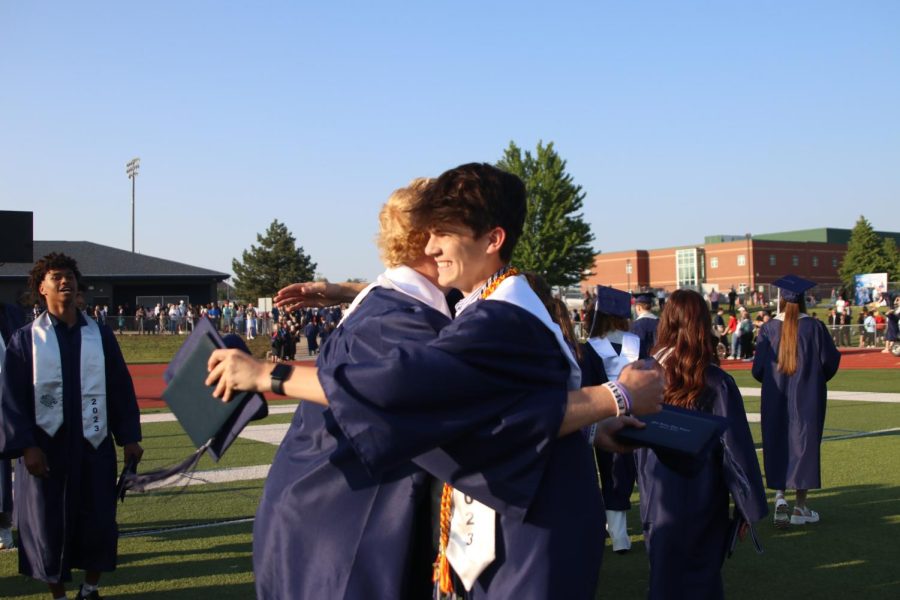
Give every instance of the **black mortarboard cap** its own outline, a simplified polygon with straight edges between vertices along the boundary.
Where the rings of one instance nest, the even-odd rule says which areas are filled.
[[[627,318],[631,317],[631,294],[608,286],[597,286],[596,291],[596,298],[595,311],[618,317]]]
[[[214,461],[218,461],[249,422],[264,418],[268,415],[268,405],[260,394],[242,394],[230,401],[235,403],[228,417],[216,431],[206,449],[207,452]],[[238,335],[227,335],[222,338],[209,319],[200,318],[194,330],[175,355],[164,373],[165,383],[170,384],[178,371],[187,363],[200,345],[206,345],[206,340],[211,340],[215,347],[239,349],[249,354],[250,352],[243,340]],[[205,352],[208,359],[209,350]]]
[[[163,396],[198,450],[180,463],[141,474],[123,472],[118,488],[119,495],[130,489],[141,491],[151,484],[193,470],[205,450],[215,462],[219,460],[249,422],[267,417],[268,407],[263,397],[256,393],[244,393],[234,397],[228,405],[212,397],[212,389],[205,386],[206,366],[209,356],[215,348],[236,348],[248,353],[247,347],[238,336],[229,335],[222,338],[208,319],[201,318],[165,371],[164,378],[168,385]],[[207,400],[205,409],[195,410],[191,404],[195,401],[199,404]],[[181,408],[175,408],[179,402]]]
[[[646,304],[652,307],[654,298],[650,293],[645,292],[642,292],[634,294],[635,301],[639,303]]]
[[[813,282],[794,275],[787,275],[773,282],[773,285],[781,289],[781,294],[785,301],[790,302],[798,302],[805,292],[817,285]]]

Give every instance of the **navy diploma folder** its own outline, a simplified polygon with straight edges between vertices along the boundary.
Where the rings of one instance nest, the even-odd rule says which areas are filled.
[[[635,446],[648,447],[658,452],[676,455],[685,458],[702,459],[727,427],[728,421],[723,417],[697,411],[665,405],[659,413],[636,417],[647,425],[644,429],[626,427],[615,435],[620,442]]]

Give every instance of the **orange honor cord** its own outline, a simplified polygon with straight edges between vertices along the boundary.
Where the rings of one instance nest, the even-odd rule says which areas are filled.
[[[446,483],[443,486],[440,509],[440,529],[439,552],[433,567],[433,581],[436,585],[441,595],[449,595],[454,593],[450,567],[446,554],[450,530],[452,507],[452,499],[453,487]],[[481,294],[481,298],[484,299],[491,295],[505,279],[519,274],[517,269],[511,267],[488,282]]]

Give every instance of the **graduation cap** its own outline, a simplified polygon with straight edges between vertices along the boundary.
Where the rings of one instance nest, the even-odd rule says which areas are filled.
[[[635,302],[645,304],[649,306],[653,306],[653,299],[654,299],[652,295],[646,292],[642,292],[634,294]]]
[[[175,355],[164,373],[164,379],[168,385],[162,396],[198,450],[179,463],[140,475],[123,473],[123,489],[143,490],[150,484],[188,471],[194,468],[204,452],[217,462],[249,422],[267,417],[268,405],[259,393],[242,393],[226,403],[212,395],[213,388],[204,384],[207,376],[207,364],[210,354],[217,348],[234,348],[250,353],[242,339],[234,334],[222,338],[208,319],[199,319],[193,331]]]
[[[787,275],[773,282],[773,285],[781,289],[782,298],[786,301],[797,303],[806,291],[817,285],[813,282],[794,275]]]
[[[611,287],[598,285],[596,289],[596,296],[595,311],[617,317],[628,318],[631,316],[631,294]]]

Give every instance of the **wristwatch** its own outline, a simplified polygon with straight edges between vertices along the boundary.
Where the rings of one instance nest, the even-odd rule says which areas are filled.
[[[293,366],[283,363],[278,363],[273,369],[270,374],[271,380],[271,391],[280,395],[285,395],[283,385],[285,380],[289,378],[293,370]]]

